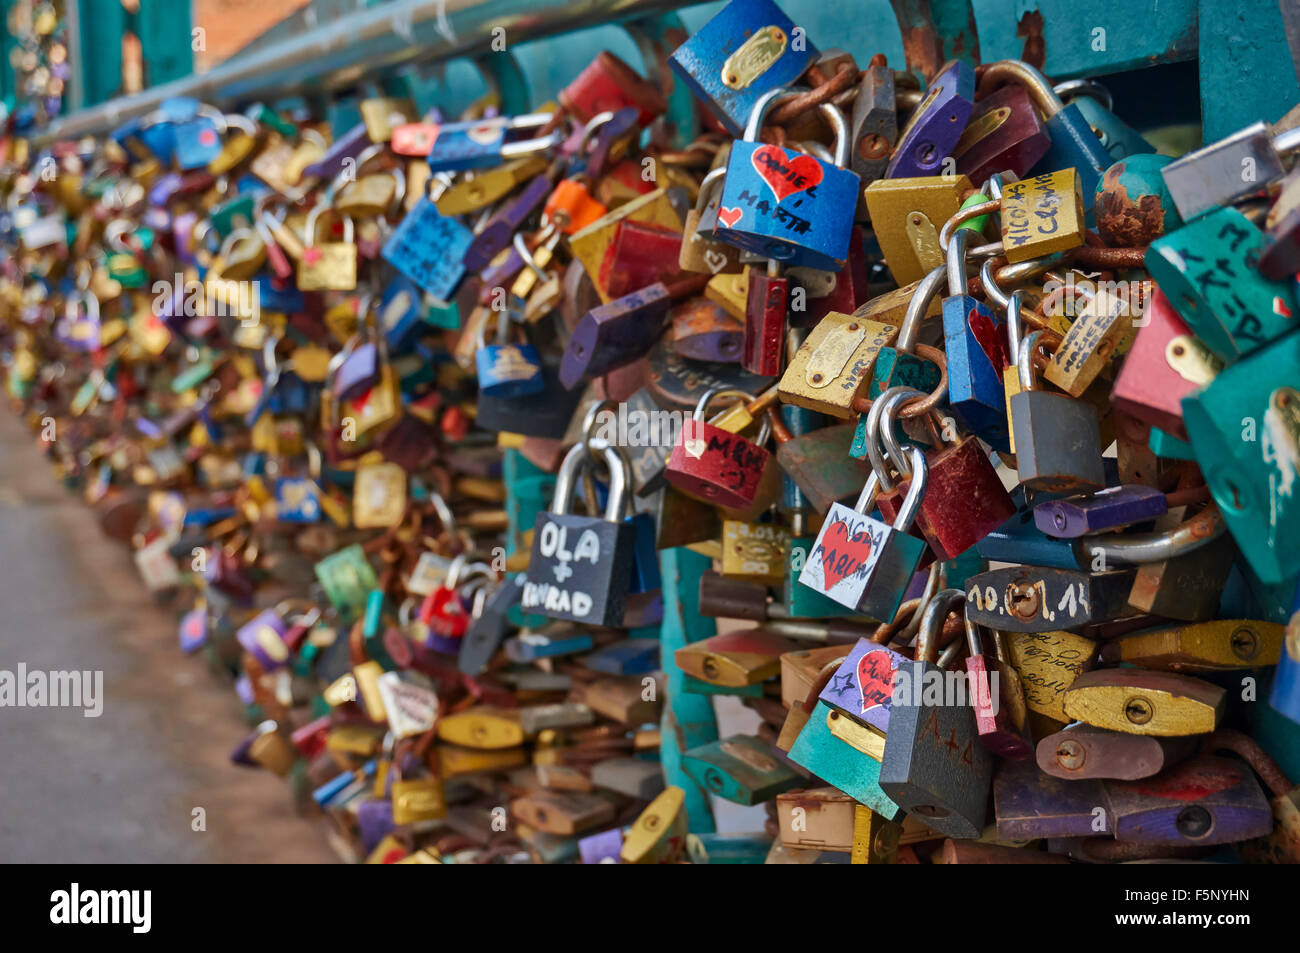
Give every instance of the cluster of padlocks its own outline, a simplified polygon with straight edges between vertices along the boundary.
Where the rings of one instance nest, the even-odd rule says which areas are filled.
[[[1300,796],[1277,762],[1300,765],[1300,625],[1288,628],[1300,573],[1300,338],[1294,319],[1300,255],[1300,169],[1287,172],[1300,112],[1170,159],[1117,118],[1098,83],[1052,84],[1028,62],[949,63],[924,84],[885,63],[823,52],[770,0],[734,0],[668,56],[665,80],[694,92],[706,131],[684,149],[670,147],[667,90],[604,52],[536,114],[419,115],[406,99],[366,98],[350,130],[255,105],[236,115],[179,98],[101,138],[34,146],[10,133],[3,146],[0,288],[5,386],[66,484],[84,495],[104,532],[129,543],[144,583],[180,614],[179,646],[231,676],[254,726],[231,760],[284,775],[301,810],[324,813],[348,855],[377,862],[1090,862],[1169,857],[1300,862]],[[711,797],[767,809],[752,833],[715,834]],[[747,730],[719,737],[717,697],[747,717]]]

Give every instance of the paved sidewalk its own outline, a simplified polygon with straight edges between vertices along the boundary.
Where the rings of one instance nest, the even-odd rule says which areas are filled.
[[[227,757],[246,731],[240,705],[231,688],[211,675],[201,659],[182,656],[177,643],[174,611],[157,607],[137,576],[127,548],[102,536],[90,508],[56,482],[33,436],[8,408],[0,405],[0,670],[102,670],[104,710],[99,718],[86,718],[81,708],[0,708],[0,862],[337,862],[325,841],[325,822],[301,819],[292,812],[287,782],[267,772],[233,766]],[[206,809],[206,832],[191,831],[193,808]]]

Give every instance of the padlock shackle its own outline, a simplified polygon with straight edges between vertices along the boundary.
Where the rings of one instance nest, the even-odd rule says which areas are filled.
[[[947,275],[947,265],[941,265],[933,269],[922,278],[909,301],[905,316],[895,346],[896,350],[910,354],[914,351],[921,323],[932,302],[944,286]]]
[[[771,107],[780,100],[794,98],[809,91],[788,87],[776,87],[759,97],[751,111],[742,137],[745,142],[758,142],[764,118]],[[834,165],[838,168],[847,169],[850,159],[850,135],[847,122],[842,112],[829,102],[819,104],[818,108],[827,119],[835,136]]]
[[[865,442],[869,460],[880,481],[882,488],[887,492],[893,490],[894,484],[889,472],[890,461],[905,479],[910,476],[910,467],[907,461],[902,460],[894,453],[887,454],[883,439],[884,424],[883,419],[886,410],[905,400],[926,396],[923,392],[911,387],[900,385],[888,389],[873,401],[867,420],[865,431]]]
[[[1108,88],[1092,78],[1077,78],[1058,83],[1053,86],[1053,90],[1063,101],[1067,103],[1074,98],[1083,97],[1094,99],[1107,112],[1113,111],[1113,98]]]
[[[908,491],[893,523],[893,529],[899,532],[907,532],[911,527],[919,510],[928,486],[928,461],[922,449],[918,447],[911,447],[909,452],[910,462],[910,483]]]
[[[705,419],[708,408],[715,399],[728,397],[740,398],[747,407],[757,402],[758,398],[754,395],[742,390],[718,386],[707,390],[700,399],[692,415],[692,420],[702,423]],[[760,447],[764,446],[771,436],[772,430],[769,418],[765,414],[760,423],[759,433],[753,442]],[[708,422],[713,423],[728,412],[724,411]]]
[[[885,450],[889,460],[893,461],[903,479],[909,479],[912,473],[910,463],[907,458],[907,451],[898,439],[894,429],[900,405],[918,394],[925,396],[915,389],[900,386],[890,389],[878,399],[882,406],[880,421],[878,426],[879,442]]]
[[[1294,786],[1283,769],[1257,741],[1240,731],[1221,728],[1205,737],[1199,749],[1199,755],[1210,755],[1223,750],[1231,751],[1245,760],[1270,790],[1274,797],[1285,797]]]
[[[693,210],[702,215],[708,204],[709,194],[722,184],[726,175],[726,168],[721,166],[706,173],[699,186]]]
[[[1041,72],[1030,64],[1020,60],[1003,60],[984,66],[979,85],[979,93],[984,95],[1003,82],[1015,82],[1025,87],[1034,102],[1048,119],[1065,109],[1065,104]]]
[[[550,512],[555,515],[566,515],[579,472],[590,465],[589,455],[591,451],[602,452],[609,474],[608,496],[604,518],[606,522],[620,523],[625,515],[627,494],[630,482],[630,469],[623,455],[614,447],[603,440],[584,441],[574,444],[566,454],[557,473],[554,496]]]
[[[1033,355],[1044,333],[1040,330],[1035,330],[1022,339],[1017,356],[1017,368],[1020,385],[1023,391],[1032,391],[1037,389],[1037,384],[1034,372],[1033,361]]]
[[[966,598],[965,591],[958,589],[951,588],[938,591],[925,605],[915,646],[915,660],[937,665],[940,649],[939,642],[945,620],[952,612],[964,609]]]
[[[323,203],[318,203],[309,211],[304,224],[304,247],[313,247],[316,241],[316,237],[319,220],[325,211],[334,211],[331,207]],[[354,244],[354,224],[350,216],[342,215],[341,217],[344,224],[343,244]]]
[[[949,296],[965,296],[969,294],[969,285],[966,270],[966,262],[970,239],[970,231],[966,229],[959,229],[950,238],[946,252],[946,268]]]
[[[1010,353],[1017,356],[1017,370],[1019,373],[1019,357],[1023,332],[1023,324],[1021,316],[1022,293],[1019,289],[1005,297],[1004,306],[1006,310],[1007,333]]]
[[[1089,536],[1075,540],[1073,550],[1081,565],[1087,565],[1100,554],[1108,563],[1137,564],[1160,562],[1195,551],[1219,538],[1228,530],[1218,506],[1212,505],[1174,528],[1163,532]]]
[[[239,227],[232,230],[221,243],[218,252],[218,257],[225,261],[237,242],[253,239],[262,240],[260,235],[252,228],[246,227]]]

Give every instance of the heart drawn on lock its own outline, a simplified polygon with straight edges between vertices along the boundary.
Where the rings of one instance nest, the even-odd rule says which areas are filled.
[[[743,215],[743,209],[740,207],[732,208],[720,208],[718,214],[718,220],[720,224],[727,228],[733,228]]]
[[[705,450],[707,445],[703,439],[696,438],[683,440],[683,448],[687,455],[695,459],[699,459]]]
[[[896,658],[888,651],[881,649],[866,652],[859,661],[857,669],[857,676],[860,695],[860,713],[864,714],[878,707],[889,707],[892,697]]]
[[[751,163],[760,176],[773,192],[778,203],[784,201],[789,195],[812,188],[822,181],[824,173],[822,165],[811,155],[800,155],[792,159],[782,148],[769,144],[756,149],[751,155]]]
[[[872,549],[872,540],[869,534],[862,532],[850,536],[846,522],[837,521],[826,527],[822,541],[823,590],[828,591],[844,579],[858,570],[870,557]]]
[[[306,264],[315,264],[319,262],[323,256],[321,249],[315,246],[308,246],[303,249],[302,256],[302,261]]]

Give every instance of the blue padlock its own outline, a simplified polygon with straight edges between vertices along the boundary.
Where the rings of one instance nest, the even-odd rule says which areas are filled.
[[[226,127],[224,116],[212,107],[201,106],[193,118],[177,123],[172,127],[174,149],[173,158],[176,165],[183,170],[203,169],[222,153],[222,136]]]
[[[1286,627],[1282,653],[1275,672],[1269,702],[1275,710],[1295,722],[1300,723],[1300,587],[1298,587],[1292,606],[1292,615]]]
[[[834,166],[814,156],[757,141],[765,113],[776,101],[796,94],[783,86],[760,97],[742,139],[732,144],[719,207],[716,240],[750,251],[773,261],[838,273],[846,264],[860,184],[859,176],[847,168],[849,157],[849,136],[844,116],[833,106],[824,103],[819,107],[830,122],[836,138]]]
[[[383,293],[378,313],[379,328],[384,335],[390,352],[400,351],[411,336],[414,329],[420,325],[423,312],[422,293],[408,277],[398,275],[388,284]]]
[[[670,56],[669,64],[695,96],[706,103],[733,136],[741,133],[762,96],[774,89],[793,83],[820,57],[819,50],[808,42],[804,32],[772,0],[732,0]]]
[[[530,342],[516,343],[508,341],[511,319],[509,310],[502,309],[498,313],[497,338],[494,344],[484,344],[480,327],[479,347],[476,353],[476,368],[480,392],[491,397],[511,399],[538,393],[545,389],[540,354]]]
[[[1155,148],[1140,133],[1113,113],[1113,100],[1109,91],[1101,84],[1089,79],[1073,79],[1054,85],[1054,91],[1069,105],[1075,105],[1096,134],[1103,147],[1115,161],[1134,155],[1155,153]]]
[[[491,168],[500,165],[506,160],[544,151],[559,145],[564,140],[561,132],[555,132],[543,137],[506,143],[506,136],[512,130],[539,127],[551,120],[552,113],[536,113],[513,117],[497,117],[473,121],[442,124],[427,160],[433,172],[451,172]]]
[[[946,268],[950,295],[942,301],[942,309],[949,392],[949,405],[960,422],[999,452],[1010,452],[1003,370],[1010,365],[1005,318],[967,293],[965,262],[969,231],[957,229],[949,240]],[[937,290],[938,281],[928,276],[923,282]],[[923,312],[929,303],[924,300],[920,306]]]
[[[276,518],[282,522],[299,523],[314,523],[321,519],[322,512],[318,497],[319,490],[314,481],[308,478],[281,478],[275,483]]]
[[[474,237],[472,232],[457,220],[442,216],[433,202],[425,195],[402,220],[384,246],[382,257],[420,288],[441,301],[449,301],[465,275],[464,256]]]

